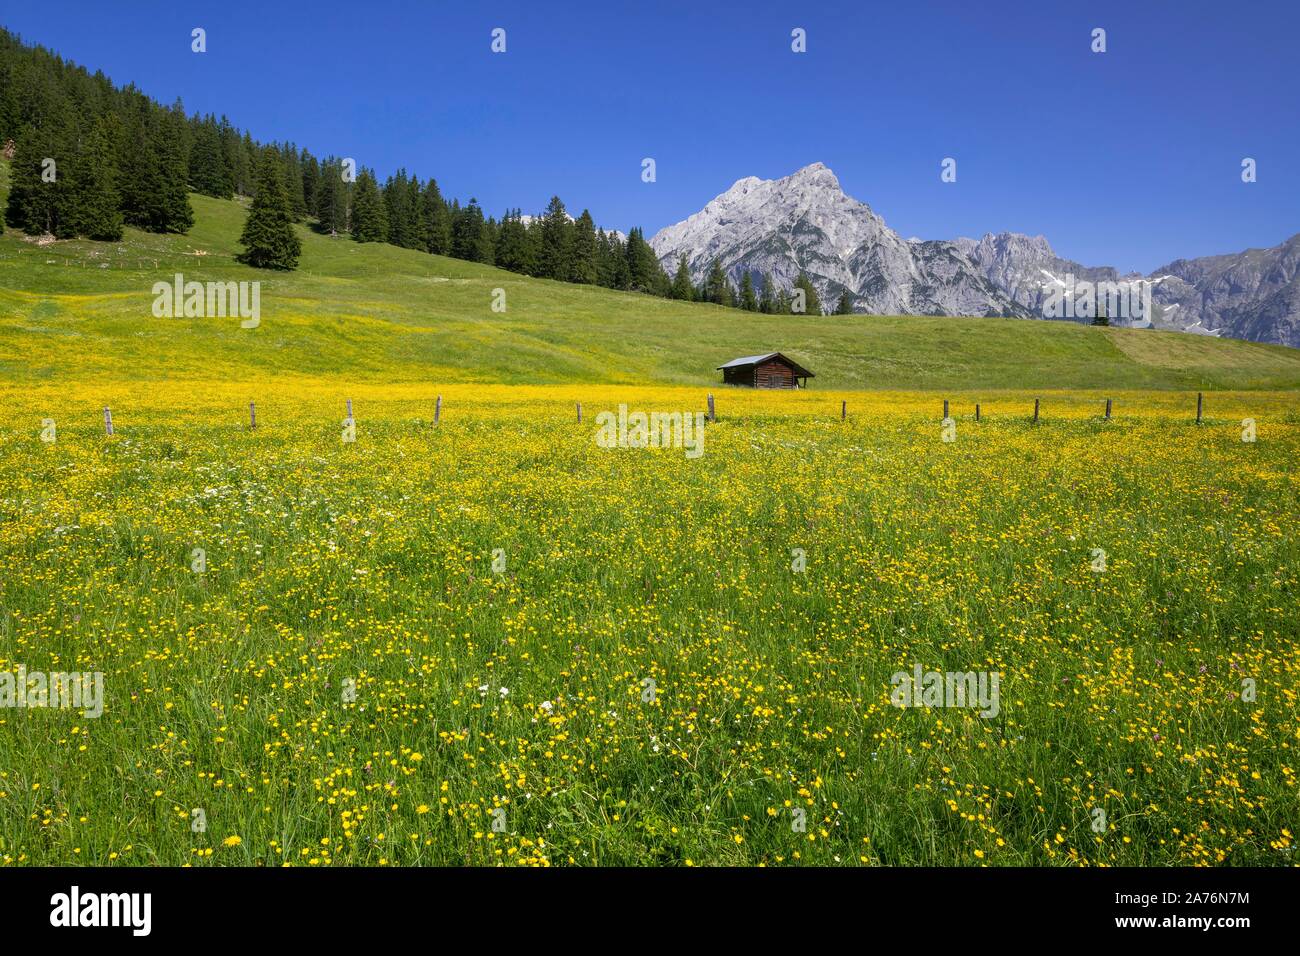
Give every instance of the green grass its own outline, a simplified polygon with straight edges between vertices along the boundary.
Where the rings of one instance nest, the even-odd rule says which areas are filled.
[[[344,381],[717,384],[716,366],[736,356],[774,350],[786,352],[815,371],[814,389],[1063,388],[1274,389],[1300,387],[1300,350],[1183,335],[1020,320],[895,317],[775,317],[528,278],[478,265],[375,244],[323,237],[304,227],[301,269],[287,275],[255,270],[234,262],[245,207],[194,195],[196,225],[187,236],[157,236],[129,229],[123,243],[63,242],[40,248],[9,228],[0,238],[0,377],[19,384],[56,381],[262,378],[273,375],[331,375]],[[225,319],[154,319],[152,285],[177,273],[196,281],[261,280],[263,325],[248,331]],[[506,313],[490,311],[494,288],[506,290]]]
[[[1216,418],[1197,428],[1173,394],[1104,425],[1093,407],[1052,405],[1052,417],[1032,427],[1021,403],[975,424],[963,406],[955,443],[943,443],[932,402],[861,397],[847,424],[816,404],[735,394],[694,461],[680,451],[601,450],[560,394],[466,410],[467,388],[432,428],[429,397],[360,399],[357,443],[340,443],[339,405],[329,397],[280,396],[254,433],[225,416],[230,396],[166,388],[175,410],[124,408],[117,437],[106,441],[94,417],[63,416],[56,444],[36,438],[40,414],[60,414],[58,393],[16,397],[0,415],[0,669],[103,671],[104,714],[0,709],[0,862],[24,864],[487,864],[545,860],[553,864],[1289,865],[1294,859],[1300,561],[1295,466],[1300,424],[1283,399],[1252,393],[1216,401]],[[1000,673],[1000,712],[890,706],[891,675],[922,668]],[[614,389],[587,394],[589,407],[679,408],[697,392]],[[1240,442],[1238,421],[1259,418],[1259,442]]]

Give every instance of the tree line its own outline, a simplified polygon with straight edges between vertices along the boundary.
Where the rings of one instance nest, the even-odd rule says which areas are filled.
[[[242,238],[244,263],[264,268],[295,269],[301,248],[292,223],[305,222],[324,234],[392,245],[492,265],[520,274],[772,313],[788,313],[802,288],[806,314],[822,311],[811,283],[802,275],[789,293],[764,276],[757,292],[748,273],[734,286],[716,262],[701,284],[693,284],[683,259],[674,278],[668,277],[639,227],[625,235],[597,228],[588,210],[573,219],[557,195],[540,216],[525,216],[515,207],[498,219],[484,214],[476,199],[447,201],[434,178],[423,180],[401,168],[380,185],[374,170],[337,156],[318,157],[290,142],[259,143],[224,117],[187,115],[180,100],[165,108],[132,85],[117,87],[101,72],[91,73],[0,28],[0,141],[14,141],[9,199],[3,216],[8,225],[28,233],[119,241],[125,224],[155,233],[186,233],[194,220],[189,191],[220,199],[252,198]],[[839,304],[848,312],[847,293]]]

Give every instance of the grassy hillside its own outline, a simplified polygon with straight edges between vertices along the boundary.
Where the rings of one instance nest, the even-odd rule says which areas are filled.
[[[717,382],[716,365],[735,356],[778,349],[815,370],[814,388],[1292,388],[1300,386],[1300,350],[1173,334],[1012,320],[893,317],[776,317],[533,279],[449,258],[320,236],[304,227],[301,269],[288,275],[253,270],[234,262],[245,206],[195,195],[196,226],[186,236],[157,236],[129,229],[123,243],[61,242],[43,246],[8,228],[0,238],[0,378],[15,383],[116,380],[260,378],[267,375],[342,376],[354,381],[489,382],[520,384],[623,383],[700,385]],[[261,328],[244,331],[231,319],[156,319],[152,314],[152,285],[179,272],[188,280],[261,280]],[[505,289],[507,310],[496,314],[490,308],[494,288]],[[0,197],[7,192],[8,167],[0,165]]]

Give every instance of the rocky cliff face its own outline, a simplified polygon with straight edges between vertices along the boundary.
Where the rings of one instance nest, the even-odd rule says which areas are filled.
[[[944,241],[920,242],[904,240],[865,204],[845,195],[832,171],[818,162],[780,180],[742,179],[686,220],[661,230],[649,241],[666,270],[674,273],[679,257],[685,254],[694,281],[700,281],[716,258],[735,283],[746,270],[752,273],[756,286],[765,272],[779,285],[789,289],[801,271],[808,275],[823,302],[832,307],[844,291],[849,291],[856,311],[884,314],[1002,315],[1023,312],[967,258],[956,243]]]
[[[1010,233],[986,234],[980,239],[904,240],[865,204],[844,194],[832,170],[818,162],[780,180],[742,179],[690,218],[662,230],[649,241],[670,275],[684,253],[694,281],[700,282],[715,258],[735,283],[748,270],[757,287],[763,273],[770,273],[777,284],[789,289],[801,271],[808,275],[829,310],[847,290],[856,312],[891,314],[1002,315],[1050,318],[1052,300],[1079,283],[1113,283],[1124,292],[1138,294],[1144,282],[1150,285],[1151,315],[1135,319],[1117,316],[1115,324],[1152,324],[1156,327],[1300,346],[1300,234],[1270,249],[1176,261],[1145,276],[1121,273],[1109,266],[1092,267],[1057,256],[1046,237]]]

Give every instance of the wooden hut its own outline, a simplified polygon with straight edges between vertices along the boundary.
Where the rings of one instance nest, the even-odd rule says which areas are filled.
[[[807,378],[815,377],[813,373],[778,352],[738,358],[718,367],[724,374],[723,383],[756,388],[791,388],[806,387]]]

